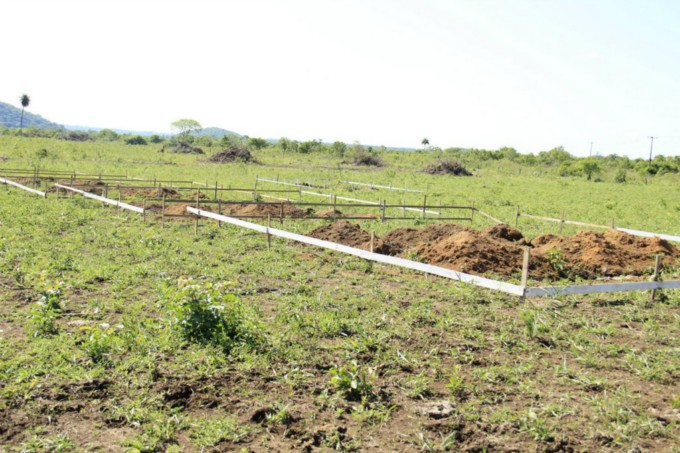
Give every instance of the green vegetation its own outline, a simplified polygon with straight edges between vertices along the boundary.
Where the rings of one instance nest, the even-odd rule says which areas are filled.
[[[429,276],[276,239],[270,249],[263,234],[202,221],[195,234],[193,222],[144,219],[81,197],[44,199],[0,185],[0,427],[0,442],[7,451],[87,451],[100,449],[139,451],[262,450],[491,450],[670,451],[680,442],[680,359],[680,293],[667,290],[653,303],[646,292],[527,301]],[[125,144],[132,137],[102,130],[81,141],[60,139],[62,133],[27,129],[25,137],[10,129],[0,129],[1,168],[34,168],[193,181],[252,189],[256,176],[309,183],[315,191],[421,204],[424,195],[346,185],[345,180],[424,190],[433,203],[474,204],[497,217],[512,222],[518,204],[524,212],[542,215],[606,224],[614,217],[617,225],[676,234],[680,216],[678,158],[656,157],[672,170],[649,173],[644,162],[617,157],[596,158],[600,172],[569,173],[564,166],[582,162],[559,149],[531,156],[506,148],[497,151],[438,149],[405,153],[315,140],[306,145],[287,139],[263,146],[249,138],[227,137],[248,148],[259,163],[210,163],[208,159],[228,146],[220,138],[194,137],[194,144],[207,148],[207,155],[159,153],[165,143]],[[428,164],[445,159],[459,162],[475,175],[466,178],[423,173]],[[363,221],[362,227],[380,234],[400,226],[427,224],[421,219],[410,221]],[[559,226],[520,218],[520,228],[527,236],[558,231]],[[383,168],[356,166],[348,157],[359,150],[382,159]],[[327,222],[284,220],[282,228],[303,233]],[[556,249],[550,254],[550,266],[563,266],[562,252]],[[474,227],[490,225],[486,219],[476,217]]]

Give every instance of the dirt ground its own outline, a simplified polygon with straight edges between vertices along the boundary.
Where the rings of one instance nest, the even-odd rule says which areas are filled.
[[[653,271],[655,255],[662,254],[666,264],[673,264],[680,256],[680,249],[666,241],[658,238],[642,238],[615,230],[600,232],[582,231],[573,236],[542,235],[532,239],[524,238],[521,232],[503,224],[479,230],[456,224],[436,224],[420,228],[398,228],[376,239],[374,251],[378,253],[423,261],[427,263],[478,275],[516,276],[521,273],[524,247],[529,246],[531,251],[529,271],[530,277],[537,280],[565,278],[580,278],[589,279],[622,276],[639,276],[649,274]],[[316,229],[309,233],[310,236],[365,249],[369,248],[370,234],[359,227],[346,221],[339,221]]]

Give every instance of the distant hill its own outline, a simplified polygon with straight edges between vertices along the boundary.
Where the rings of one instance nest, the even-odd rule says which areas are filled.
[[[235,132],[220,128],[216,127],[209,127],[205,128],[198,132],[192,135],[199,136],[212,136],[219,139],[226,135],[234,135],[240,137],[242,135]]]
[[[0,102],[0,127],[19,128],[21,120],[21,109],[6,103]],[[25,111],[24,113],[23,126],[27,127],[46,128],[63,129],[62,125],[49,121],[38,115]]]

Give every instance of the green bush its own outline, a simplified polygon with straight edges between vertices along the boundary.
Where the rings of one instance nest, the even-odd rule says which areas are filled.
[[[222,285],[202,284],[185,284],[190,282],[185,282],[178,292],[170,307],[183,337],[187,341],[200,344],[217,346],[227,354],[236,348],[244,346],[254,348],[262,344],[261,328],[258,316],[254,309],[243,304],[235,295],[225,292]]]

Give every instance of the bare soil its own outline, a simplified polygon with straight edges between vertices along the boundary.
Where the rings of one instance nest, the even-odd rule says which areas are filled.
[[[583,231],[573,236],[543,235],[528,241],[518,230],[503,224],[480,230],[476,230],[458,224],[436,224],[421,228],[402,228],[394,230],[376,240],[374,251],[378,253],[418,260],[431,264],[479,275],[517,276],[521,271],[524,247],[531,246],[530,277],[536,280],[579,277],[587,279],[621,276],[639,276],[652,273],[655,255],[664,254],[666,263],[671,263],[680,258],[680,249],[662,239],[637,237],[621,231],[611,230],[603,233]],[[370,234],[359,227],[346,221],[339,221],[311,231],[310,236],[368,250]]]

